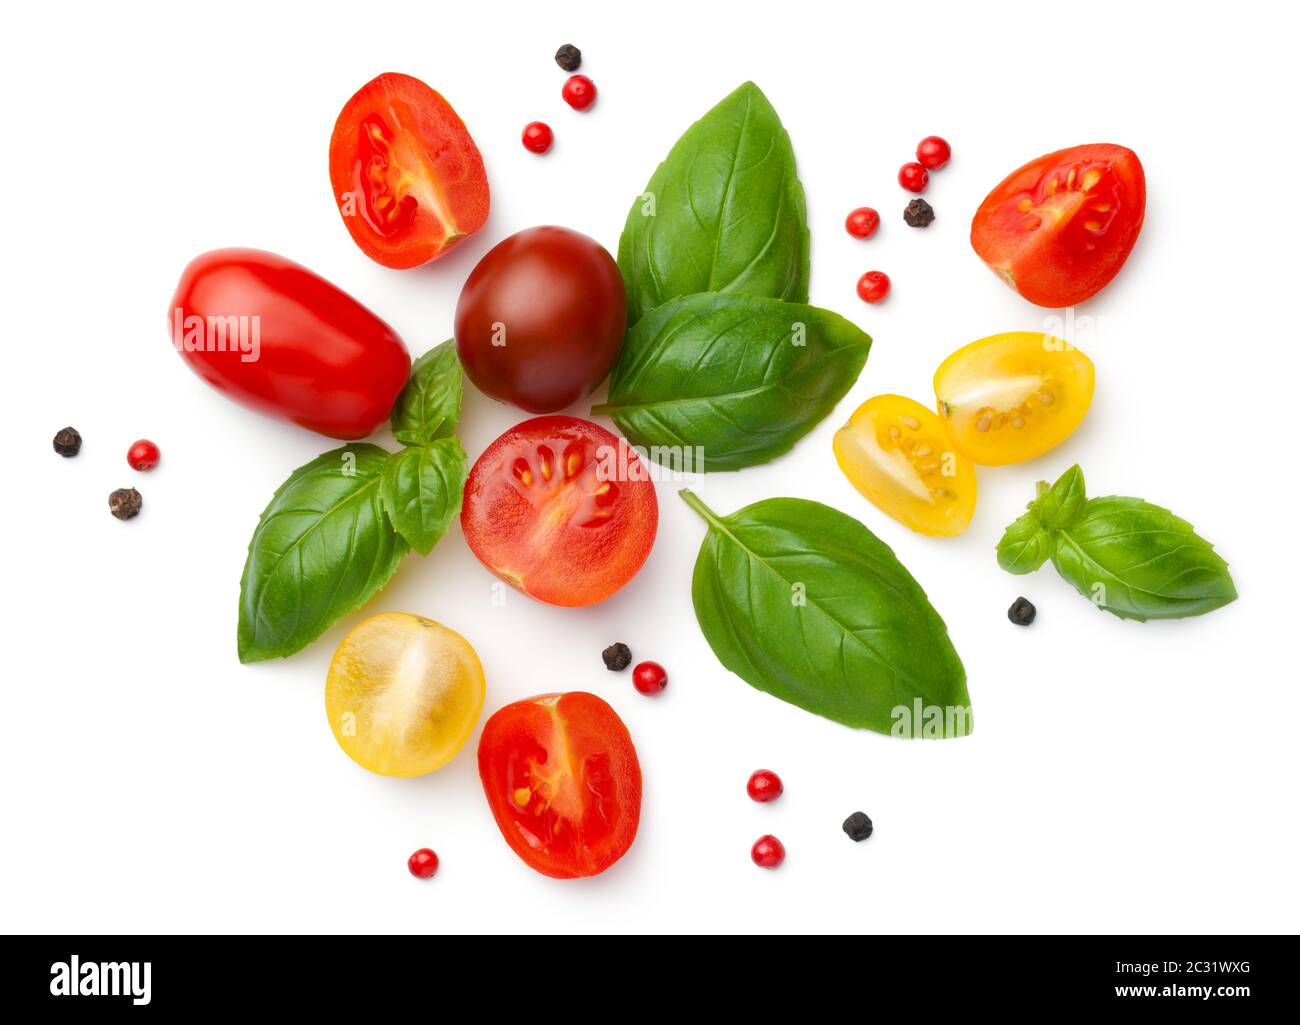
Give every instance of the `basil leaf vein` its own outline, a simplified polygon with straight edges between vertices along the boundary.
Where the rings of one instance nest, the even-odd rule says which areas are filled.
[[[914,716],[916,704],[945,713],[952,727],[938,736],[965,735],[972,727],[964,671],[943,623],[916,582],[884,543],[856,520],[819,503],[791,498],[768,499],[725,517],[716,515],[688,490],[681,495],[710,524],[698,557],[692,581],[692,599],[702,632],[723,665],[756,688],[835,721],[884,733],[900,733],[900,720]],[[908,736],[925,735],[918,723]]]
[[[681,449],[702,449],[703,465],[693,461],[691,469],[733,470],[768,461],[787,451],[830,412],[855,381],[867,359],[872,339],[842,316],[815,307],[777,300],[706,293],[673,299],[651,311],[629,331],[621,358],[612,375],[607,402],[592,411],[610,416],[630,441],[646,450],[651,458],[666,465],[681,457]]]
[[[393,529],[382,504],[379,484],[389,453],[373,444],[350,444],[323,454],[293,472],[264,509],[252,538],[241,581],[237,652],[242,663],[290,655],[306,646],[345,613],[365,603],[387,583],[410,546]]]
[[[773,107],[757,86],[748,81],[720,102],[683,134],[630,209],[619,245],[618,262],[627,287],[629,324],[668,299],[699,292],[716,291],[805,302],[808,296],[809,248],[805,195],[798,179],[789,137]]]

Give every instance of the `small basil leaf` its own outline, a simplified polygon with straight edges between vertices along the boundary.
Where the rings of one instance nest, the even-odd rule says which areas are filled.
[[[872,339],[843,317],[811,306],[768,299],[705,293],[674,299],[649,312],[629,333],[621,357],[612,374],[608,400],[592,412],[611,416],[628,439],[668,466],[685,457],[693,470],[733,470],[768,461],[787,451],[830,412],[856,380],[867,358]]]
[[[1099,607],[1122,618],[1139,620],[1181,618],[1211,612],[1238,597],[1225,561],[1214,551],[1211,544],[1197,535],[1191,525],[1168,510],[1135,498],[1105,497],[1088,501],[1079,517],[1066,528],[1053,532],[1052,561],[1061,576]]]
[[[243,663],[290,655],[309,644],[343,615],[367,601],[390,579],[409,546],[393,529],[380,500],[380,479],[390,453],[372,444],[350,444],[324,454],[293,472],[264,510],[252,538],[241,582],[237,653]]]
[[[467,457],[459,441],[455,436],[439,439],[427,445],[409,447],[391,457],[383,469],[380,490],[385,509],[395,529],[420,555],[427,555],[442,536],[460,509],[467,472]]]
[[[692,587],[693,604],[703,634],[722,664],[754,687],[832,720],[889,734],[920,737],[965,735],[972,729],[965,673],[943,622],[920,587],[887,546],[859,522],[827,506],[807,500],[780,498],[758,502],[724,518],[716,515],[688,490],[682,496],[710,525],[695,565]]]
[[[808,296],[809,246],[805,199],[788,136],[771,104],[755,84],[748,81],[720,102],[681,136],[630,210],[619,244],[618,262],[627,288],[629,325],[668,299],[699,292],[716,291],[805,302]]]
[[[408,382],[395,405],[390,418],[394,438],[405,445],[422,445],[454,433],[459,418],[462,399],[462,373],[454,340],[448,340],[425,353],[414,362]]]
[[[1008,572],[1018,575],[1030,573],[1039,569],[1049,556],[1051,549],[1051,536],[1033,512],[1027,512],[1008,527],[997,547],[998,564]]]
[[[1030,506],[1044,526],[1053,529],[1064,528],[1080,515],[1087,500],[1084,479],[1080,466],[1076,464],[1069,469]]]

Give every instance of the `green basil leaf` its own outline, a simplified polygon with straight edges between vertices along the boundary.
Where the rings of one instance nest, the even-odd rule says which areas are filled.
[[[671,300],[648,313],[629,333],[611,378],[608,401],[592,411],[611,416],[627,438],[657,461],[670,466],[685,454],[691,470],[732,470],[768,461],[783,453],[827,415],[851,387],[865,364],[872,339],[845,318],[816,307],[767,299],[706,293]]]
[[[419,554],[428,555],[460,510],[467,473],[467,456],[459,440],[455,436],[439,439],[427,445],[406,448],[389,459],[383,469],[380,490],[385,509],[395,529]]]
[[[635,324],[646,312],[668,300],[693,293],[715,291],[804,302],[808,299],[809,245],[805,200],[788,135],[770,103],[756,85],[748,81],[719,103],[681,136],[630,210],[619,244],[618,262],[627,288],[629,324]]]
[[[1066,471],[1051,487],[1045,490],[1030,506],[1043,525],[1050,529],[1064,528],[1080,515],[1087,500],[1084,478],[1080,466],[1076,464]]]
[[[1008,572],[1019,575],[1030,573],[1039,569],[1049,556],[1051,549],[1051,537],[1033,511],[1024,514],[1008,527],[997,547],[998,564]]]
[[[455,430],[459,418],[462,400],[462,372],[454,339],[442,343],[427,352],[414,362],[408,382],[395,405],[390,418],[394,438],[405,445],[422,445],[451,435]]]
[[[1105,497],[1088,501],[1079,517],[1066,528],[1053,532],[1052,562],[1062,577],[1099,607],[1122,618],[1138,620],[1180,618],[1211,612],[1238,597],[1225,561],[1214,551],[1211,544],[1197,535],[1191,525],[1168,510],[1135,498]]]
[[[380,479],[390,454],[373,444],[350,444],[324,454],[294,471],[265,508],[251,540],[241,582],[238,651],[242,663],[290,655],[313,641],[344,614],[368,601],[391,577],[409,546],[393,529],[380,499]]]
[[[692,593],[697,618],[707,641],[723,665],[754,687],[820,715],[851,726],[905,736],[960,736],[972,728],[965,673],[943,622],[921,588],[886,545],[858,521],[823,504],[783,497],[758,502],[724,518],[716,515],[688,490],[681,496],[710,524],[695,566]]]

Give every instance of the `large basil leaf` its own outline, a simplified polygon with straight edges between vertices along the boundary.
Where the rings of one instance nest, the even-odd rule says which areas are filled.
[[[999,563],[1010,572],[1021,573],[1037,569],[1047,552],[1059,574],[1100,608],[1122,618],[1140,620],[1181,618],[1211,612],[1238,597],[1226,563],[1214,550],[1212,544],[1197,535],[1192,525],[1168,510],[1137,498],[1111,496],[1086,500],[1083,474],[1077,465],[1071,468],[1049,489],[1040,484],[1040,496],[1030,504],[1030,512],[1011,524],[998,547]]]
[[[324,454],[296,470],[278,490],[262,514],[251,541],[241,583],[237,652],[242,663],[290,655],[310,643],[343,614],[363,604],[390,579],[409,546],[393,529],[381,502],[380,483],[389,452],[371,444],[350,444]]]
[[[467,456],[458,439],[454,436],[436,440],[426,445],[406,448],[390,458],[383,469],[380,490],[385,509],[395,529],[419,554],[428,555],[460,510],[467,473]]]
[[[872,339],[839,315],[811,306],[766,299],[705,293],[672,300],[651,311],[629,331],[620,360],[613,371],[607,402],[592,411],[612,417],[629,441],[645,448],[655,460],[669,465],[684,450],[702,449],[703,467],[695,460],[692,469],[731,470],[765,462],[787,451],[833,409],[857,378],[867,358]]]
[[[408,382],[396,403],[390,417],[394,438],[405,445],[422,445],[453,434],[459,418],[462,400],[462,373],[454,340],[448,340],[428,351],[414,362]]]
[[[722,664],[754,687],[813,712],[847,725],[907,736],[954,736],[969,733],[972,725],[964,671],[943,622],[920,587],[887,546],[858,521],[827,506],[807,500],[780,498],[758,502],[724,518],[715,514],[688,490],[681,495],[710,525],[694,569],[692,596],[700,628]],[[942,724],[937,731],[923,729],[924,720],[937,721]]]
[[[804,302],[808,299],[809,243],[804,192],[797,176],[790,140],[771,104],[755,84],[744,83],[683,134],[632,206],[620,240],[618,262],[627,287],[629,324],[668,299],[700,292],[715,291]]]

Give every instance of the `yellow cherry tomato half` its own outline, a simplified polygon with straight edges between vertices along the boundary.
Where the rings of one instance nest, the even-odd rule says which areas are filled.
[[[930,536],[954,536],[963,532],[972,520],[977,496],[977,483],[972,462],[955,451],[937,414],[919,403],[906,397],[886,394],[869,399],[856,410],[847,424],[836,433],[833,444],[837,462],[852,485],[883,512],[917,532]]]
[[[380,775],[410,777],[430,773],[447,763],[463,746],[473,730],[484,704],[485,684],[481,664],[473,648],[459,634],[431,620],[404,613],[383,613],[366,619],[346,635],[333,656],[326,681],[326,707],[331,729],[344,752],[361,766]]]
[[[957,350],[944,361],[933,378],[939,413],[957,450],[979,465],[1002,465],[1022,462],[1043,454],[1062,442],[1081,424],[1093,397],[1095,378],[1092,360],[1064,340],[1039,332],[1013,332],[989,336]]]

